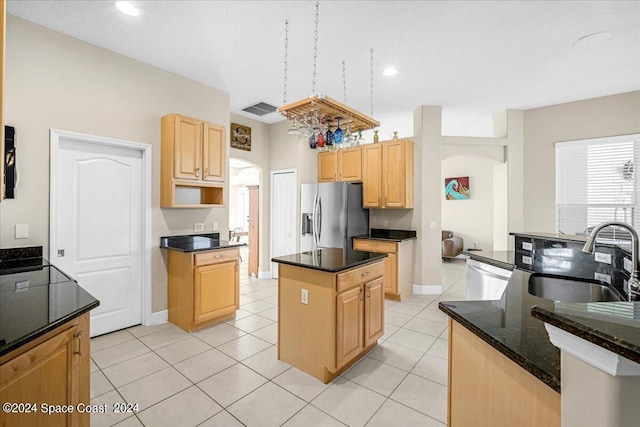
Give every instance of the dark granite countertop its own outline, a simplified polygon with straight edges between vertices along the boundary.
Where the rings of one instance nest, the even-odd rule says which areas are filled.
[[[463,253],[472,259],[509,270],[513,269],[515,265],[515,251],[500,251],[478,250],[469,251],[464,249]]]
[[[512,274],[502,298],[494,301],[444,301],[439,303],[439,308],[455,320],[556,391],[560,392],[560,352],[550,341],[543,322],[531,316],[531,309],[534,305],[551,311],[555,302],[528,294],[528,282],[531,272],[515,269]]]
[[[402,230],[384,229],[380,229],[372,228],[369,234],[356,236],[354,238],[362,239],[377,240],[381,240],[397,242],[401,242],[406,240],[410,240],[417,239],[417,235],[416,231],[412,230]]]
[[[565,234],[558,233],[536,232],[511,232],[509,235],[526,237],[539,238],[550,240],[571,241],[582,242],[586,242],[589,236],[580,236]]]
[[[183,252],[196,252],[223,249],[233,247],[246,246],[246,243],[232,242],[219,239],[219,233],[209,233],[207,234],[199,234],[161,237],[160,242],[160,248],[163,248]]]
[[[273,262],[281,263],[295,266],[330,272],[338,272],[374,262],[387,257],[387,254],[365,252],[352,250],[350,251],[339,248],[327,248],[272,258]]]
[[[98,306],[100,302],[93,297],[68,276],[44,260],[43,265],[15,267],[0,270],[0,356],[4,355],[17,348]]]
[[[531,311],[534,317],[573,334],[590,342],[640,364],[640,302],[634,302],[567,303],[556,302],[551,306],[534,306]]]

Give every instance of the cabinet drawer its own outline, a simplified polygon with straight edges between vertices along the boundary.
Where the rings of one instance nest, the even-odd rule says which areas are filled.
[[[239,254],[237,247],[232,249],[229,249],[210,251],[198,253],[195,254],[195,266],[198,266],[212,264],[230,260],[238,258]]]
[[[371,240],[354,239],[354,249],[357,250],[370,252],[383,253],[397,253],[397,244],[394,242],[379,241]]]
[[[375,263],[363,266],[337,276],[337,290],[338,292],[374,279],[384,275],[384,262],[380,261]]]

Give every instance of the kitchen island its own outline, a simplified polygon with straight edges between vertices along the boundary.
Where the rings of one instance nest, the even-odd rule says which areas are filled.
[[[272,261],[278,263],[278,358],[326,383],[332,380],[359,359],[377,344],[377,340],[384,334],[384,263],[385,254],[343,250],[338,248],[327,248],[273,258]]]
[[[624,422],[638,416],[637,406],[626,399],[638,394],[629,390],[640,390],[639,380],[626,377],[619,381],[588,368],[582,363],[570,359],[552,337],[550,325],[572,334],[570,338],[582,339],[579,352],[588,354],[584,342],[597,346],[625,359],[619,363],[626,376],[633,372],[640,373],[640,325],[635,314],[640,307],[640,302],[559,302],[530,294],[532,278],[548,276],[594,282],[594,277],[606,277],[611,283],[600,283],[619,293],[629,276],[623,265],[630,254],[615,246],[598,244],[598,252],[611,254],[612,264],[597,263],[593,256],[580,252],[585,239],[566,236],[520,233],[516,235],[515,251],[505,252],[482,251],[466,253],[473,260],[513,270],[504,292],[499,300],[441,302],[438,307],[450,316],[449,343],[449,425],[456,425],[606,425],[628,425]]]
[[[0,394],[3,402],[37,405],[35,410],[3,410],[0,414],[0,425],[89,426],[90,414],[79,409],[90,404],[90,350],[89,311],[100,303],[68,276],[42,258],[42,247],[0,249]],[[43,412],[41,405],[67,405],[74,408],[72,412],[49,414]],[[7,259],[5,255],[19,257],[16,259]]]

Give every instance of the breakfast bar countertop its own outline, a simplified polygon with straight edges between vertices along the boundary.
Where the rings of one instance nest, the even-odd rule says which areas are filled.
[[[413,240],[417,239],[417,235],[416,231],[412,230],[405,230],[383,229],[372,228],[369,234],[361,235],[353,237],[358,239],[373,240],[380,240],[396,242],[400,242],[408,240]]]

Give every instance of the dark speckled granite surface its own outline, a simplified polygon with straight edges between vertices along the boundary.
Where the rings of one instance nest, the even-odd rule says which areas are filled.
[[[372,228],[369,234],[365,235],[355,236],[355,238],[363,239],[380,240],[385,240],[390,241],[399,242],[407,240],[417,239],[417,235],[416,231],[412,230],[404,230],[384,229],[380,229]]]
[[[229,242],[230,241],[219,240],[219,233],[209,233],[207,234],[186,235],[161,237],[160,248],[163,248],[183,252],[195,252],[222,249],[247,245],[245,243]]]
[[[327,248],[272,258],[273,262],[281,263],[295,266],[330,272],[338,272],[381,260],[387,256],[387,254],[374,253],[351,250],[350,251],[339,248]]]
[[[498,251],[478,250],[470,251],[466,250],[462,252],[471,258],[502,268],[512,270],[515,264],[515,251]]]

